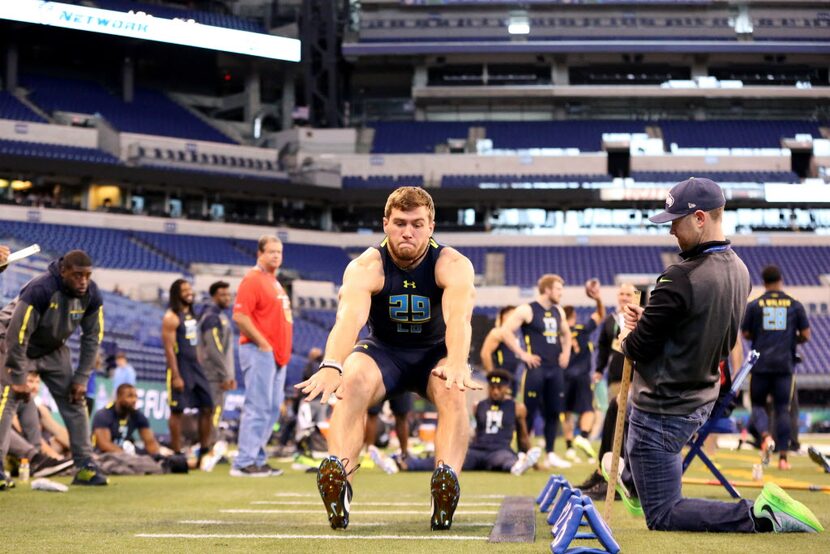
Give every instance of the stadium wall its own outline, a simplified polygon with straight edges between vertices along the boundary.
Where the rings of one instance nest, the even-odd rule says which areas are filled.
[[[93,148],[98,148],[98,130],[90,128],[82,128],[41,123],[16,121],[0,119],[0,138],[11,140],[60,145],[69,145],[78,147]]]

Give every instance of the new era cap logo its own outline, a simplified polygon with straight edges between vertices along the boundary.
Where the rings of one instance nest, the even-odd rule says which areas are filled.
[[[673,196],[669,193],[667,194],[666,203],[666,207],[667,209],[673,206],[674,202],[674,200]]]
[[[689,202],[688,204],[688,208],[691,209],[695,208],[697,204]]]

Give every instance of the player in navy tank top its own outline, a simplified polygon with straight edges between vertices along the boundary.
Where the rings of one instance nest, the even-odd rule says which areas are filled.
[[[473,266],[469,260],[454,249],[442,246],[433,239],[435,209],[432,199],[424,189],[417,187],[402,187],[389,194],[384,212],[383,227],[386,237],[377,247],[370,248],[350,263],[344,274],[336,320],[329,336],[320,370],[309,379],[297,385],[310,401],[319,396],[326,402],[333,392],[339,399],[334,408],[329,431],[329,450],[332,455],[322,462],[318,471],[317,482],[332,528],[345,528],[348,524],[351,495],[350,477],[363,443],[364,434],[363,423],[368,409],[390,395],[409,390],[425,395],[438,409],[438,419],[435,446],[438,463],[431,481],[433,508],[431,525],[434,530],[449,530],[460,493],[456,472],[460,471],[466,454],[469,432],[468,415],[464,390],[482,388],[472,379],[468,360],[471,337],[471,320],[475,294]],[[368,322],[371,335],[358,343],[358,332]]]
[[[488,374],[496,368],[504,369],[511,374],[512,392],[515,397],[518,392],[518,384],[522,376],[523,364],[516,354],[503,343],[509,341],[516,343],[520,340],[516,334],[505,337],[502,332],[501,326],[515,309],[515,306],[506,306],[500,309],[496,317],[495,325],[485,337],[480,350],[480,358],[483,369]]]
[[[193,301],[194,295],[190,283],[183,279],[178,279],[171,285],[169,305],[162,322],[162,339],[167,365],[168,402],[171,409],[171,415],[168,423],[171,437],[171,448],[178,453],[181,448],[181,434],[182,414],[185,408],[199,408],[199,427],[200,449],[199,458],[205,453],[209,451],[211,446],[213,402],[207,378],[198,360],[197,348],[198,344],[198,321],[193,312]]]
[[[559,304],[564,286],[564,280],[556,274],[545,274],[537,281],[537,295],[533,302],[519,306],[503,324],[503,335],[508,336],[521,328],[524,339],[525,350],[509,342],[505,344],[526,364],[527,368],[519,395],[528,409],[528,424],[532,427],[537,412],[541,413],[544,421],[544,433],[548,466],[566,468],[572,465],[555,454],[554,449],[560,413],[564,410],[564,370],[568,365],[571,352],[571,333],[562,308]]]

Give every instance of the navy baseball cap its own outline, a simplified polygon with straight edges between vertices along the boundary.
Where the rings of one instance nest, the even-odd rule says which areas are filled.
[[[693,213],[698,210],[708,211],[725,206],[725,196],[720,186],[710,179],[692,177],[677,184],[671,188],[667,196],[664,211],[649,218],[652,223],[666,223]]]

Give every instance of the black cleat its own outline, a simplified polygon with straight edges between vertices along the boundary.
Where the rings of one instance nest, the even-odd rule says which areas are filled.
[[[431,485],[432,507],[431,530],[449,530],[452,524],[452,520],[460,497],[460,488],[457,476],[453,469],[449,466],[439,462],[438,466],[432,474]]]
[[[599,470],[593,471],[586,480],[579,484],[574,487],[584,491],[592,488],[599,484],[606,484],[605,480],[602,476]]]
[[[347,473],[345,467],[348,463],[347,458],[341,462],[336,456],[330,456],[322,461],[317,471],[317,485],[326,509],[332,529],[344,529],[348,526],[350,505],[353,494],[352,489],[347,477],[359,467],[359,465]]]

